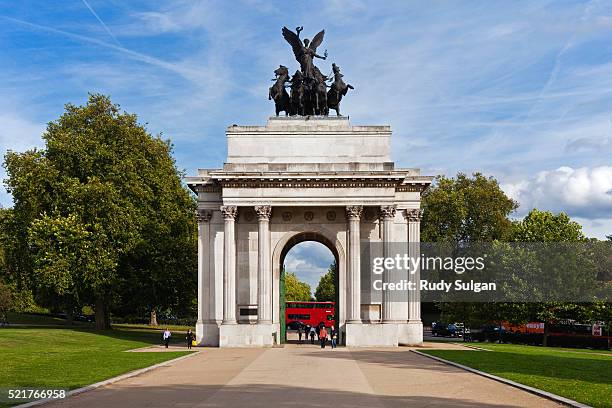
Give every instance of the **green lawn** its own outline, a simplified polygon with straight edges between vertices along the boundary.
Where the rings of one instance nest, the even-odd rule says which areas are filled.
[[[127,353],[123,351],[154,344],[161,344],[161,334],[157,331],[150,331],[130,329],[116,329],[111,331],[99,332],[83,328],[0,328],[0,388],[13,387],[77,388],[103,380],[123,373],[155,364],[186,354],[186,352],[142,353]],[[183,344],[182,337],[176,333],[175,342]]]
[[[612,407],[612,356],[600,355],[595,353],[608,353],[608,351],[595,351],[575,349],[560,349],[532,346],[484,343],[470,343],[474,345],[491,351],[435,350],[419,350],[425,353],[452,361],[489,373],[540,389],[597,407]]]

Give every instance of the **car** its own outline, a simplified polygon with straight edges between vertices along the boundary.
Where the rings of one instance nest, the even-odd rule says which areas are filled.
[[[432,336],[455,337],[459,335],[458,325],[452,323],[448,324],[440,322],[436,322],[438,323],[432,324]]]

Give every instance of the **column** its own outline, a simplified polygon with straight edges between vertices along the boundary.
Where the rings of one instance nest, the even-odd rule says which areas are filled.
[[[196,216],[198,227],[198,317],[197,324],[208,323],[211,319],[211,303],[215,299],[211,299],[207,290],[210,286],[210,258],[209,254],[210,248],[210,222],[212,215],[212,210],[197,209]]]
[[[393,227],[396,210],[396,205],[389,205],[387,206],[381,206],[381,214],[383,233],[383,255],[385,258],[394,257],[391,246],[393,242]],[[382,302],[382,317],[383,323],[396,323],[394,318],[392,297],[394,296],[388,291],[383,291]],[[391,272],[385,268],[383,275],[383,282],[391,282]]]
[[[404,215],[408,222],[408,232],[409,256],[414,259],[420,257],[420,223],[422,212],[420,209],[406,209]],[[409,291],[409,295],[408,299],[409,305],[409,323],[421,323],[420,310],[420,293],[419,289],[414,291]],[[418,287],[420,280],[420,267],[417,267],[415,273],[410,275],[410,281],[415,283]]]
[[[347,206],[346,211],[348,222],[348,257],[347,284],[348,292],[347,296],[348,304],[347,323],[361,323],[361,266],[360,262],[361,258],[360,247],[360,219],[363,210],[363,206]]]
[[[263,324],[272,324],[272,278],[270,244],[270,238],[269,221],[271,214],[271,206],[267,205],[255,206],[255,210],[258,218],[258,323]]]
[[[222,324],[236,324],[236,258],[235,235],[234,231],[235,223],[235,219],[237,215],[237,206],[222,206],[221,210],[224,220],[224,248],[223,277],[223,319]]]

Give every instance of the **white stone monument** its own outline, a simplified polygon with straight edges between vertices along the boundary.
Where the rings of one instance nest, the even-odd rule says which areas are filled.
[[[390,157],[390,126],[351,126],[347,117],[271,117],[266,126],[230,126],[227,130],[228,158],[222,169],[199,169],[197,177],[187,177],[188,186],[197,194],[198,212],[198,316],[196,332],[198,344],[224,347],[271,346],[280,342],[279,281],[284,257],[292,246],[304,241],[317,241],[327,246],[336,258],[339,272],[337,320],[342,342],[348,346],[397,346],[423,343],[419,292],[407,292],[405,302],[383,296],[381,301],[369,303],[362,301],[360,248],[364,243],[419,242],[421,193],[431,184],[431,177],[420,175],[419,169],[395,169]],[[417,273],[409,279],[419,280]]]

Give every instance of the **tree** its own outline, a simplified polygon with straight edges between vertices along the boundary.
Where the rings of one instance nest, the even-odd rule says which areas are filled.
[[[563,246],[563,253],[559,254],[554,247],[555,243],[587,243],[580,224],[573,221],[563,212],[555,215],[551,212],[532,209],[524,219],[515,224],[511,236],[511,240],[520,243],[546,243],[535,250],[533,258],[539,267],[536,276],[527,277],[527,284],[546,275],[549,279],[557,273],[560,279],[566,281],[567,289],[576,289],[568,279],[575,275],[582,281],[577,284],[589,284],[590,277],[594,283],[597,273],[596,266],[588,253],[583,252],[585,245]],[[543,345],[547,347],[550,325],[556,320],[577,314],[579,304],[556,301],[540,301],[535,293],[533,297],[534,302],[526,305],[530,315],[544,321],[544,330]]]
[[[285,297],[286,301],[310,301],[311,297],[311,290],[310,286],[306,283],[299,280],[295,273],[291,272],[285,272]]]
[[[12,310],[13,304],[13,297],[9,287],[0,281],[0,323],[8,322],[8,316],[7,318],[8,311]]]
[[[464,244],[502,240],[508,237],[512,230],[512,222],[508,216],[518,207],[518,203],[508,197],[500,187],[496,179],[475,172],[471,177],[459,172],[455,178],[437,177],[433,186],[424,193],[422,199],[423,216],[421,226],[421,242],[428,243]],[[489,313],[483,309],[482,304],[463,302],[443,302],[437,304],[445,319],[464,322],[469,325],[477,325],[485,322]],[[431,248],[443,249],[440,244]]]
[[[471,178],[460,172],[456,178],[437,177],[433,186],[424,193],[422,200],[423,213],[421,238],[421,242],[468,242],[502,240],[510,234],[512,223],[508,216],[518,207],[518,203],[506,196],[496,180],[491,177],[486,177],[479,173],[474,173]]]
[[[91,94],[85,106],[66,105],[66,111],[58,120],[49,123],[43,137],[46,146],[44,150],[33,150],[22,153],[8,152],[4,160],[8,175],[7,187],[14,197],[13,218],[16,241],[15,256],[24,270],[30,270],[38,296],[48,303],[59,298],[68,310],[88,303],[95,305],[96,327],[103,330],[110,327],[109,315],[111,306],[135,309],[175,306],[185,297],[187,305],[195,294],[195,203],[189,192],[181,185],[181,174],[173,161],[171,142],[149,134],[144,126],[138,123],[136,115],[125,113],[106,96]]]
[[[337,269],[336,260],[330,265],[326,274],[322,276],[319,282],[315,292],[315,297],[318,302],[324,302],[329,301],[333,302],[336,301],[336,291]]]
[[[562,212],[556,215],[549,211],[541,211],[537,209],[532,209],[524,219],[514,225],[511,235],[511,240],[515,242],[581,242],[586,241],[580,224],[571,220],[569,216]]]

